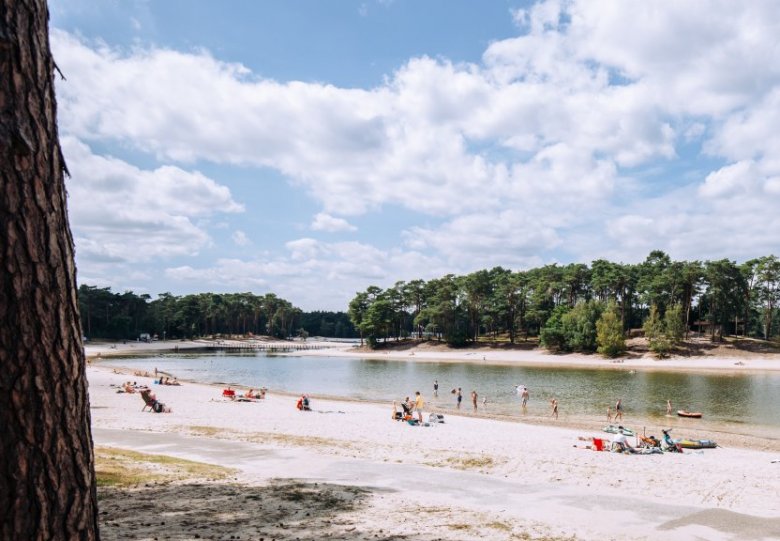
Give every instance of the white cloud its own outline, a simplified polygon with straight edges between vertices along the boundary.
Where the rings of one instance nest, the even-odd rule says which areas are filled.
[[[424,217],[403,232],[404,249],[380,250],[362,243],[323,243],[310,238],[289,241],[286,254],[240,264],[230,260],[213,267],[250,283],[252,276],[294,276],[300,287],[314,294],[317,277],[330,276],[340,284],[387,278],[390,271],[406,274],[389,259],[402,258],[418,272],[478,268],[495,264],[525,266],[553,259],[556,252],[578,257],[604,253],[622,261],[658,247],[684,258],[758,256],[780,249],[775,219],[780,197],[780,66],[777,62],[777,7],[772,1],[652,3],[550,0],[512,14],[522,34],[490,44],[478,64],[423,57],[409,59],[374,89],[345,89],[326,84],[264,80],[240,64],[223,62],[206,51],[182,52],[148,46],[122,50],[53,30],[52,41],[58,63],[69,79],[57,85],[62,132],[88,142],[115,142],[178,165],[201,161],[274,168],[315,199],[323,209],[309,225],[315,231],[356,231],[347,218],[381,207],[401,207]],[[226,188],[195,172],[168,165],[147,172],[110,158],[87,157],[97,165],[93,189],[105,194],[122,194],[122,204],[77,205],[89,198],[71,188],[79,253],[97,260],[122,261],[127,246],[149,257],[195,253],[210,240],[194,218],[241,210]],[[210,273],[182,266],[168,274],[182,280]],[[146,190],[127,187],[136,176],[148,181]],[[72,142],[65,152],[76,156],[79,146]],[[690,154],[701,144],[706,156]]]
[[[173,166],[163,166],[153,170],[144,170],[115,158],[94,155],[88,146],[72,137],[65,136],[61,142],[71,175],[67,182],[69,197],[69,211],[76,244],[76,252],[80,263],[146,261],[154,258],[194,254],[211,242],[207,232],[192,221],[196,218],[203,218],[219,213],[241,212],[244,208],[233,200],[228,189],[198,172],[189,172]]]
[[[729,165],[709,174],[706,178],[704,183],[700,186],[699,191],[702,196],[710,198],[719,197],[732,197],[746,191],[748,194],[756,188],[760,182],[760,174],[757,169],[755,163],[751,161],[741,161],[734,164]]]
[[[381,250],[366,244],[355,242],[326,243],[304,238],[287,243],[287,253],[269,257],[219,259],[212,265],[199,268],[183,266],[166,269],[165,274],[168,278],[184,283],[191,283],[202,289],[220,289],[229,283],[231,290],[251,290],[257,293],[272,291],[306,310],[321,309],[344,310],[346,304],[355,294],[371,285],[390,288],[397,280],[427,279],[443,275],[448,267],[438,260],[416,251]]]
[[[335,217],[325,213],[318,213],[314,218],[311,225],[311,229],[317,231],[337,232],[342,231],[355,231],[357,228],[344,219]]]
[[[237,230],[232,233],[231,237],[234,243],[239,246],[246,246],[251,244],[251,240],[247,237],[246,233],[240,230]]]

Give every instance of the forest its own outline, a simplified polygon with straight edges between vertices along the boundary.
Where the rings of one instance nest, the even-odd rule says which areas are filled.
[[[672,348],[691,330],[718,340],[727,335],[772,339],[780,330],[780,260],[772,255],[738,264],[730,260],[702,261],[674,261],[663,251],[654,251],[640,264],[622,264],[600,259],[589,264],[548,265],[518,272],[498,267],[461,276],[450,274],[437,279],[399,282],[386,290],[372,285],[349,301],[348,312],[304,311],[272,293],[260,296],[249,293],[203,293],[178,296],[163,292],[154,301],[149,294],[115,293],[108,288],[83,285],[78,289],[82,327],[87,338],[136,339],[144,332],[164,340],[219,335],[266,335],[278,338],[317,336],[365,339],[373,348],[391,339],[414,337],[440,340],[457,347],[483,341],[519,342],[537,338],[544,347],[566,351],[602,351],[616,354],[624,349],[623,339],[639,331],[652,340],[652,348],[662,353]]]
[[[499,267],[462,276],[448,275],[427,281],[399,282],[387,289],[371,286],[351,299],[348,313],[355,326],[372,347],[390,339],[410,336],[436,338],[456,347],[486,339],[516,342],[535,337],[547,348],[573,351],[594,351],[602,346],[597,336],[600,331],[604,342],[611,333],[615,342],[620,342],[635,329],[640,329],[662,349],[671,347],[690,331],[700,332],[718,341],[728,334],[769,339],[778,334],[780,294],[780,260],[772,255],[750,260],[741,264],[727,259],[711,261],[674,261],[663,251],[652,251],[641,264],[622,264],[600,259],[590,264],[548,265],[523,271],[513,271]]]
[[[321,311],[305,312],[272,293],[260,296],[249,293],[231,293],[227,294],[205,293],[176,296],[164,292],[153,300],[149,294],[138,295],[130,291],[115,293],[109,288],[81,285],[78,291],[79,306],[83,332],[87,338],[134,340],[144,333],[163,339],[189,338],[218,335],[265,335],[281,338],[296,336],[323,336],[341,338],[356,338],[358,334],[346,313]]]

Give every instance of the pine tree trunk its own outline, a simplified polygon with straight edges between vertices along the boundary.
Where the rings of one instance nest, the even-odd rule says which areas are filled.
[[[55,66],[49,50],[48,31],[48,12],[45,0],[0,0],[0,269],[0,456],[0,541],[39,540],[99,540],[90,415],[76,289],[72,239],[67,219],[63,161],[58,140],[53,79]]]

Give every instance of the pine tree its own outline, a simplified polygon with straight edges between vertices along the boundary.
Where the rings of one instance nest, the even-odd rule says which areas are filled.
[[[626,351],[626,347],[623,329],[620,316],[618,313],[616,303],[610,302],[596,324],[598,345],[597,352],[607,357],[615,357]]]
[[[650,313],[643,326],[644,333],[649,343],[649,347],[658,357],[662,358],[668,355],[671,350],[672,345],[667,336],[664,322],[660,316],[656,305],[651,305]]]

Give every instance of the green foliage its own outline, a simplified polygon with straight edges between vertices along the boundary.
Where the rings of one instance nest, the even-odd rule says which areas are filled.
[[[615,302],[610,302],[605,309],[596,324],[598,352],[607,357],[615,357],[625,352],[626,348],[623,327]]]
[[[674,304],[668,308],[664,316],[664,333],[666,337],[672,345],[679,344],[683,339],[685,331],[685,326],[683,322],[683,316],[681,304]]]
[[[593,353],[597,348],[597,333],[596,324],[600,317],[603,310],[603,306],[597,302],[589,300],[575,305],[573,309],[563,316],[562,320],[568,349],[572,351]]]
[[[543,346],[553,350],[566,351],[591,352],[596,351],[596,324],[602,312],[602,306],[596,301],[585,301],[577,304],[571,309],[564,305],[557,307],[552,314],[541,331],[540,340]]]
[[[650,313],[643,326],[644,333],[648,341],[650,350],[654,352],[659,357],[664,357],[668,355],[672,348],[672,344],[667,335],[663,319],[659,315],[656,305],[652,305],[650,309]]]
[[[266,334],[282,338],[290,337],[296,329],[302,328],[310,334],[347,337],[355,337],[357,333],[344,313],[322,312],[304,313],[289,302],[271,293],[261,296],[248,293],[229,293],[225,294],[205,293],[186,295],[179,297],[163,292],[154,300],[147,294],[137,295],[132,292],[114,293],[108,288],[81,285],[78,292],[78,297],[83,333],[90,338],[101,338],[135,340],[143,332],[171,339],[222,334],[233,335]],[[333,334],[320,332],[332,328]]]
[[[541,345],[548,349],[555,351],[568,351],[566,333],[564,326],[563,319],[569,310],[568,306],[561,305],[555,308],[549,318],[546,322],[540,333],[540,341]]]

